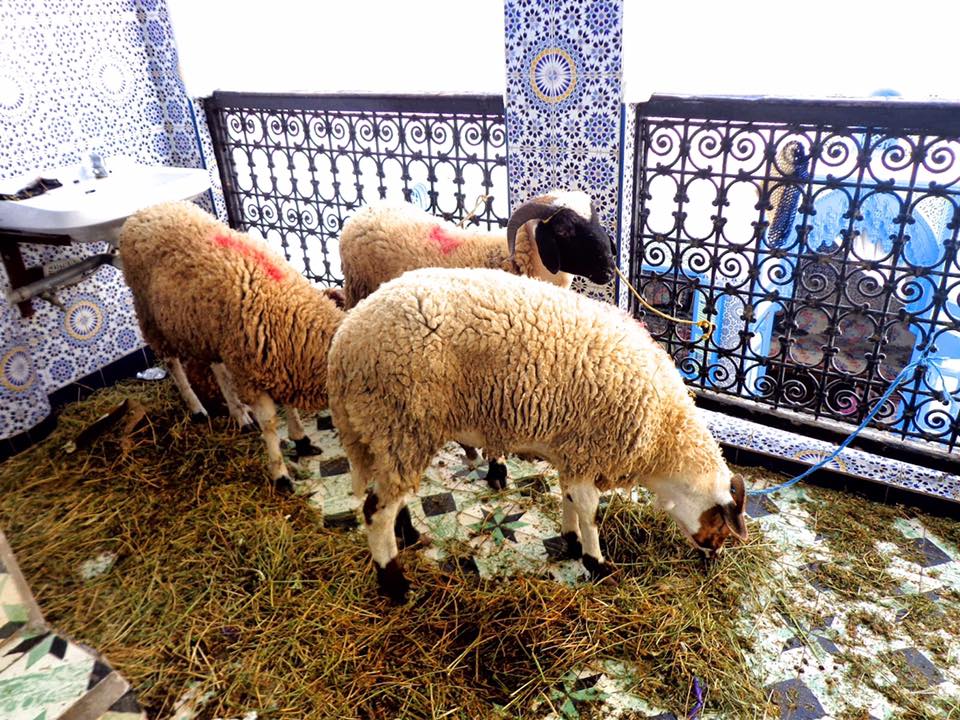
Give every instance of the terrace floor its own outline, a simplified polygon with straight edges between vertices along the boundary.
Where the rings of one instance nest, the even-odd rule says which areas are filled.
[[[960,523],[805,485],[749,502],[751,544],[729,552],[707,575],[668,525],[653,525],[634,568],[620,558],[626,584],[635,591],[648,582],[675,614],[689,612],[685,598],[671,597],[668,584],[706,604],[717,601],[708,588],[721,574],[735,575],[741,559],[766,558],[733,608],[701,608],[713,621],[729,610],[733,671],[742,673],[742,687],[722,681],[720,688],[675,663],[698,648],[682,647],[632,663],[603,652],[578,656],[578,663],[560,678],[541,678],[545,689],[520,707],[507,705],[501,716],[673,718],[777,717],[793,720],[875,718],[960,718]],[[417,584],[443,577],[441,594],[465,587],[492,594],[493,602],[507,602],[518,578],[532,578],[531,592],[563,585],[569,612],[625,602],[625,590],[591,586],[579,562],[561,559],[556,476],[548,464],[509,460],[509,489],[493,494],[482,481],[483,469],[469,469],[453,444],[436,457],[410,507],[416,525],[429,530],[433,544],[402,552]],[[99,605],[137,554],[130,546],[107,552],[92,545],[87,564],[72,568],[76,577],[64,585],[26,534],[38,529],[21,514],[54,486],[43,482],[46,463],[67,433],[96,417],[108,401],[95,396],[67,412],[75,419],[51,438],[35,458],[38,481],[32,484],[0,465],[0,517],[41,606],[59,631],[101,650],[137,686],[137,678],[152,678],[142,694],[154,696],[157,678],[175,677],[144,668],[135,630],[115,632],[123,617],[87,623],[84,613],[110,614]],[[0,641],[0,716],[14,720],[53,719],[87,690],[93,666],[83,648],[54,634],[29,642],[16,625],[27,613],[8,575],[0,575],[0,626],[19,633]],[[328,417],[307,423],[323,455],[302,461],[296,499],[277,504],[259,476],[246,478],[265,513],[298,518],[290,503],[310,506],[311,531],[346,546],[362,560],[364,548],[346,462]],[[316,613],[362,612],[368,624],[395,622],[401,613],[418,613],[430,602],[415,594],[412,610],[395,611],[373,594],[372,573],[364,561],[342,567],[357,595],[331,582],[312,603]],[[217,695],[201,693],[203,674],[232,661],[200,658],[193,652],[179,656],[200,683],[172,689],[189,700],[175,711],[164,706],[162,716],[190,717]],[[244,703],[228,705],[230,715],[297,716],[297,711],[248,694]],[[601,537],[618,546],[620,500],[601,506]],[[141,399],[146,407],[171,402],[143,383],[123,386],[117,391]],[[659,697],[644,692],[648,672],[684,684]],[[66,461],[78,477],[110,453],[110,448]],[[176,425],[177,443],[203,443],[203,428]],[[87,599],[70,613],[54,590],[65,587]],[[781,479],[763,470],[739,468],[751,486]],[[246,437],[235,450],[259,466],[259,442]],[[760,688],[769,702],[737,706],[737,696],[751,691]],[[711,644],[728,638],[707,638],[704,626],[678,642]],[[135,717],[140,711],[130,697],[108,717]],[[158,409],[151,421],[154,441],[170,415]],[[178,623],[190,624],[197,605],[180,606]],[[212,541],[205,560],[213,566],[225,549]],[[309,669],[278,682],[310,684]],[[70,513],[65,508],[63,533],[70,533]],[[215,462],[230,464],[229,451]],[[699,711],[698,691],[706,702]]]

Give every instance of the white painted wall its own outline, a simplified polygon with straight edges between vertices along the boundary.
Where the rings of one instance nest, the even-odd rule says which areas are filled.
[[[624,0],[624,90],[627,101],[644,101],[651,93],[772,95],[805,97],[868,96],[878,89],[893,89],[909,99],[960,99],[960,84],[957,80],[958,55],[955,34],[960,24],[960,3],[944,0],[916,0],[894,3],[859,0],[804,0],[800,3],[769,0]]]
[[[275,92],[464,93],[503,93],[505,84],[503,0],[317,0],[310,2],[291,0],[167,0],[184,80],[189,96],[207,96],[214,90]]]

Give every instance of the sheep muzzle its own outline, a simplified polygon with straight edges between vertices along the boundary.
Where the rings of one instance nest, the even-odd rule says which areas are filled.
[[[727,537],[732,535],[742,542],[749,538],[745,520],[745,510],[746,492],[742,478],[735,474],[730,481],[730,489],[731,501],[714,505],[702,513],[699,518],[699,530],[691,535],[691,539],[698,548],[708,553],[720,551]]]

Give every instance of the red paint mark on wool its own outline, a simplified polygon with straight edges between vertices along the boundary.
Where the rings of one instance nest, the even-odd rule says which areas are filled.
[[[226,234],[217,234],[213,239],[215,243],[221,247],[234,251],[253,262],[269,277],[276,281],[282,280],[284,276],[283,270],[277,266],[269,255],[253,246],[248,242]]]
[[[461,240],[457,237],[446,230],[441,226],[434,226],[431,230],[429,239],[437,245],[442,254],[447,255],[457,249],[461,244]]]

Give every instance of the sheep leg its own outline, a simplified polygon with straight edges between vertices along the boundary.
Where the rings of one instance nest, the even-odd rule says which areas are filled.
[[[285,407],[288,431],[288,437],[294,442],[296,455],[297,459],[308,456],[313,456],[321,454],[322,450],[313,444],[307,435],[298,411],[292,407]]]
[[[581,481],[568,486],[564,492],[570,496],[578,518],[581,534],[583,555],[581,560],[594,581],[602,581],[613,573],[613,567],[603,559],[599,543],[599,536],[596,520],[596,514],[599,503],[599,492],[593,482],[585,482]]]
[[[278,422],[275,403],[266,393],[261,393],[256,400],[253,407],[257,420],[260,426],[263,439],[266,446],[270,476],[276,489],[281,492],[293,492],[292,480],[288,474],[280,448],[280,439],[277,432]]]
[[[214,376],[228,406],[230,416],[235,420],[242,431],[246,431],[255,427],[255,422],[248,409],[239,398],[236,392],[231,374],[223,363],[212,363],[211,366]]]
[[[580,526],[577,511],[573,501],[573,495],[569,492],[563,492],[561,531],[562,536],[565,541],[567,550],[566,557],[570,559],[581,559],[583,555],[582,545],[580,539]]]
[[[422,537],[420,532],[413,526],[410,512],[408,506],[404,503],[397,512],[394,528],[394,532],[399,548],[402,549],[415,545],[420,542]]]
[[[499,456],[495,459],[491,459],[488,466],[488,471],[485,479],[488,485],[494,490],[502,490],[506,488],[507,482],[507,470],[504,456]]]
[[[184,369],[178,357],[172,357],[165,360],[168,366],[172,377],[188,407],[191,413],[191,420],[195,422],[201,422],[208,420],[208,415],[201,402],[194,392],[185,373]]]
[[[402,497],[388,501],[383,501],[377,493],[378,486],[376,482],[373,488],[367,495],[363,508],[364,517],[367,528],[368,545],[376,568],[379,592],[390,598],[394,603],[401,604],[406,603],[409,586],[397,558],[398,553],[397,540],[394,532],[401,508],[408,513]]]

